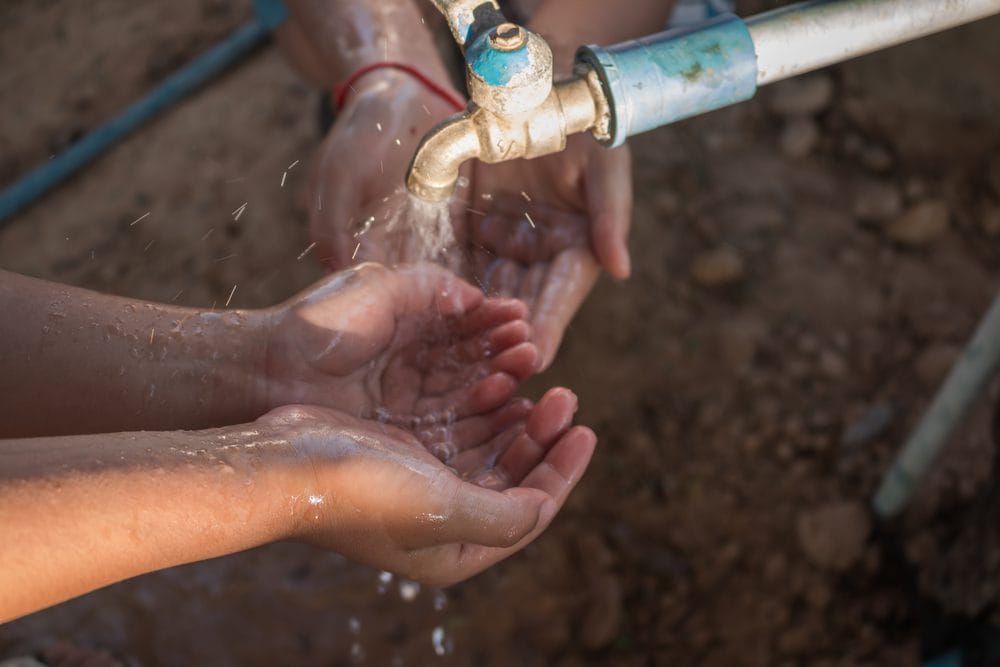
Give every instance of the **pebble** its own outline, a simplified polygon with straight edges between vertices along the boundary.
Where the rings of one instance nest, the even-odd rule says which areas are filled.
[[[947,232],[949,224],[949,210],[947,204],[941,200],[927,200],[913,206],[889,225],[886,231],[888,237],[899,244],[910,247],[919,247],[926,246],[939,239]]]
[[[623,599],[621,583],[614,574],[608,573],[590,581],[590,600],[580,628],[580,641],[587,650],[599,650],[609,645],[617,636],[623,615]]]
[[[721,287],[731,285],[738,282],[745,276],[745,263],[742,257],[733,249],[725,245],[699,255],[695,259],[691,268],[691,275],[695,282],[704,287]]]
[[[655,194],[652,199],[654,209],[660,214],[668,217],[676,214],[680,208],[680,199],[677,193],[668,189],[660,189]]]
[[[865,222],[884,222],[896,218],[902,213],[903,205],[903,199],[899,189],[892,184],[878,181],[870,181],[859,186],[855,198],[853,210],[855,216]]]
[[[779,148],[787,158],[798,159],[808,156],[816,147],[820,138],[820,133],[818,125],[811,117],[796,117],[789,120],[783,128],[779,137]]]
[[[917,377],[923,386],[929,390],[934,390],[940,385],[960,354],[960,349],[956,346],[944,343],[936,343],[923,350],[915,362],[915,369]]]
[[[859,561],[864,554],[867,540],[871,527],[869,516],[863,504],[855,501],[835,501],[801,513],[798,518],[796,528],[800,547],[808,559],[818,567],[835,571],[844,571]]]
[[[877,145],[864,147],[859,155],[861,164],[871,171],[881,173],[889,170],[893,164],[893,158],[891,152],[884,147]]]
[[[768,98],[768,107],[773,113],[783,116],[810,115],[820,113],[829,107],[832,102],[834,93],[834,82],[829,74],[820,72],[806,76],[799,77],[782,82],[774,86]]]
[[[832,350],[825,350],[819,354],[818,365],[821,372],[829,378],[835,380],[843,379],[847,375],[848,367],[846,362],[841,355]]]

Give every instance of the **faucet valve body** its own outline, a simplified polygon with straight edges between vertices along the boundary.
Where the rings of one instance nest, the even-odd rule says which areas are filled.
[[[553,62],[551,50],[546,42],[539,36],[511,23],[502,23],[488,31],[484,31],[467,44],[465,54],[467,65],[467,84],[471,99],[477,105],[502,116],[524,113],[541,105],[550,94],[553,83]]]

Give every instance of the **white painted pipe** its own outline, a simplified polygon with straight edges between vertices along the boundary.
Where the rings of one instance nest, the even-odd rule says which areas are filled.
[[[757,15],[745,20],[755,47],[758,66],[758,86],[792,77],[836,63],[1000,13],[1000,0],[815,0],[799,3]]]

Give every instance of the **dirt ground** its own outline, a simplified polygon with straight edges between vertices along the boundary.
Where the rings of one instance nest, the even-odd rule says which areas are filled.
[[[135,665],[656,665],[852,667],[919,664],[922,648],[939,648],[967,616],[1000,626],[1000,515],[990,423],[995,384],[950,447],[902,521],[874,531],[865,510],[876,483],[1000,285],[1000,21],[991,20],[833,68],[816,77],[766,90],[749,103],[657,131],[635,142],[637,207],[632,234],[635,274],[627,283],[602,282],[572,325],[557,363],[531,389],[565,383],[581,396],[580,422],[594,426],[601,440],[593,466],[553,528],[523,554],[448,592],[423,590],[310,548],[288,543],[140,577],[0,627],[0,658],[27,653],[58,639],[102,647]],[[234,307],[273,305],[320,276],[295,202],[317,134],[316,95],[301,84],[270,46],[146,128],[0,231],[0,267],[132,297],[217,308],[231,294]],[[178,66],[250,17],[247,3],[223,0],[177,0],[170,2],[6,0],[0,7],[0,183],[8,182],[123,107]]]

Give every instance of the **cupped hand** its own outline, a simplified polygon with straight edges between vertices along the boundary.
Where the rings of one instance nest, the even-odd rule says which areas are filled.
[[[470,416],[486,413],[508,402],[520,382],[538,369],[539,352],[531,342],[526,307],[516,300],[490,298],[441,267],[430,264],[410,265],[392,269],[370,262],[332,276],[313,288],[270,311],[264,405],[271,407],[295,403],[321,404],[353,415],[399,425],[451,425]]]
[[[429,584],[446,585],[466,579],[525,547],[548,526],[587,467],[597,439],[588,428],[571,426],[577,398],[565,388],[550,390],[535,407],[521,400],[470,421],[452,432],[450,467],[426,449],[418,431],[359,419],[331,409],[304,406],[281,408],[262,418],[261,422],[287,434],[290,428],[298,464],[293,464],[283,490],[292,503],[296,523],[287,535],[344,554],[352,559]]]
[[[631,273],[627,242],[632,210],[631,160],[627,147],[606,150],[588,136],[570,136],[565,152],[530,160],[518,160],[498,164],[472,163],[469,189],[458,193],[465,196],[453,216],[464,228],[470,266],[479,284],[489,293],[519,297],[529,305],[535,340],[542,353],[542,367],[549,365],[554,357],[566,327],[593,286],[602,266],[615,278],[624,279]]]
[[[356,82],[316,155],[305,204],[308,210],[310,233],[320,260],[335,270],[366,261],[376,261],[392,265],[419,260],[411,251],[410,227],[398,218],[406,208],[405,173],[420,141],[430,128],[457,111],[449,103],[406,74],[390,69],[382,69],[365,75]]]

